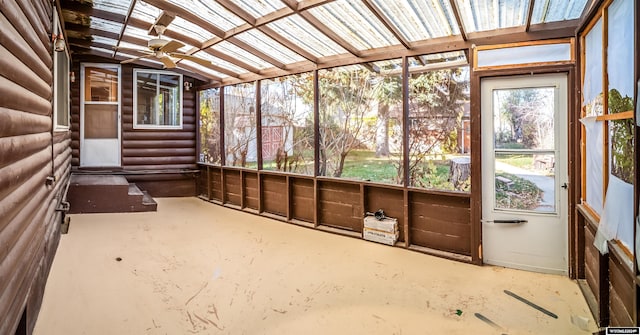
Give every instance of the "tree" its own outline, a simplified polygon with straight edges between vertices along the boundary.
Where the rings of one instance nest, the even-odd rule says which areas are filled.
[[[245,167],[247,164],[252,143],[255,148],[256,132],[256,117],[254,104],[255,102],[255,84],[243,84],[225,88],[225,145],[227,160],[231,165]]]
[[[460,68],[454,68],[427,72],[413,75],[410,79],[409,124],[410,185],[426,187],[437,187],[442,188],[447,181],[439,181],[429,177],[435,173],[436,167],[428,163],[429,158],[436,154],[452,153],[457,151],[457,131],[461,124],[464,104],[469,100],[468,87],[468,79]],[[401,166],[398,161],[397,166]]]
[[[220,164],[220,130],[219,89],[209,89],[200,91],[200,161],[202,162],[214,164]]]
[[[634,129],[633,118],[611,121],[611,173],[624,181],[633,185],[634,169]],[[623,97],[617,89],[610,89],[608,100],[609,111],[611,114],[624,112],[633,110],[633,99],[627,96]]]

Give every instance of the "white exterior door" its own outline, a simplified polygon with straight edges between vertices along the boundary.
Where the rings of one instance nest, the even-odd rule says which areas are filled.
[[[119,85],[120,79],[120,65],[102,64],[83,64],[81,68],[81,93],[80,146],[80,167],[119,167],[121,163],[120,93]]]
[[[482,115],[482,169],[483,191],[482,214],[483,257],[484,263],[539,272],[568,274],[568,225],[567,116],[568,112],[567,91],[567,76],[563,74],[540,75],[483,79],[481,83]]]

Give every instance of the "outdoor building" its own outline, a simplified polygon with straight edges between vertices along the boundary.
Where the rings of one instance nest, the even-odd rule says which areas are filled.
[[[328,233],[389,244],[386,250],[412,251],[426,259],[433,256],[479,268],[506,268],[553,275],[576,285],[591,314],[586,317],[570,316],[577,332],[613,326],[640,327],[640,240],[638,151],[640,68],[640,4],[634,0],[141,0],[8,0],[0,2],[0,283],[0,335],[43,333],[36,326],[48,281],[59,257],[69,257],[63,234],[73,235],[73,222],[93,213],[125,213],[149,232],[145,217],[130,212],[156,212],[191,199],[208,208],[237,210],[238,217],[274,219],[319,235]],[[188,312],[192,332],[220,330],[217,306],[207,305],[210,319],[195,315],[206,327],[199,329]],[[379,220],[395,219],[391,231],[368,220],[384,212]],[[268,306],[285,321],[298,320],[281,308]],[[167,288],[155,285],[154,292],[166,293]],[[224,277],[217,266],[212,278]],[[492,320],[475,315],[491,327]],[[414,288],[405,282],[408,296]]]

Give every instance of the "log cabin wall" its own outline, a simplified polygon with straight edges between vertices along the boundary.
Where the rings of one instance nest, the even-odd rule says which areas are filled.
[[[53,13],[52,3],[48,1],[9,0],[0,2],[0,117],[0,214],[0,307],[0,334],[30,334],[33,329],[41,303],[47,276],[59,241],[60,227],[64,214],[60,209],[69,179],[71,155],[69,131],[53,131],[52,111],[53,88],[53,53],[51,40]]]
[[[197,170],[196,161],[196,89],[182,90],[183,98],[183,129],[133,129],[133,69],[141,67],[127,64],[121,66],[121,80],[120,84],[121,94],[121,169],[105,172],[123,174],[129,182],[136,183],[140,188],[149,192],[151,196],[160,197],[194,196],[196,192],[196,180],[194,174]],[[72,107],[71,111],[73,135],[73,163],[74,169],[85,170],[80,167],[80,117],[80,81],[76,80],[72,88]],[[80,63],[85,61],[94,63],[105,62],[105,59],[95,58],[82,58],[74,64],[74,71],[80,74]],[[182,81],[194,84],[195,79],[184,75]]]

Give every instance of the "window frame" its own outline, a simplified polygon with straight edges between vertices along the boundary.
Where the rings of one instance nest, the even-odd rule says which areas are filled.
[[[146,69],[133,69],[133,122],[133,129],[150,129],[173,130],[179,130],[183,129],[184,107],[183,103],[184,97],[183,90],[184,79],[182,74],[171,71]],[[139,73],[154,74],[158,75],[156,82],[156,93],[160,88],[159,82],[160,78],[159,75],[173,75],[179,77],[179,83],[178,87],[179,97],[179,112],[180,116],[178,125],[169,125],[147,124],[139,124],[137,119],[138,111],[138,93],[137,76]]]
[[[69,131],[70,129],[71,118],[70,111],[71,100],[70,95],[70,75],[71,71],[69,50],[65,47],[63,51],[55,51],[55,42],[52,46],[53,58],[53,101],[54,99],[52,117],[53,131],[58,132]],[[58,121],[59,121],[58,117],[61,112],[58,107],[61,93],[65,95],[62,98],[66,97],[66,124],[59,124]],[[54,8],[53,18],[54,16],[53,31],[55,35],[63,34],[57,12]],[[61,73],[62,69],[59,68],[58,63],[59,58],[64,56],[67,61],[66,75]],[[66,77],[65,87],[60,88],[57,84],[61,75]],[[59,91],[63,89],[63,93]]]

